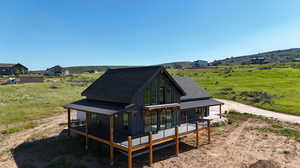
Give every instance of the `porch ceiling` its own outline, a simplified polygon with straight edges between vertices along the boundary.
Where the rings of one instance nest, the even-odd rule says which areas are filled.
[[[225,103],[212,99],[208,99],[204,100],[199,100],[193,101],[181,102],[180,105],[181,105],[180,108],[182,110],[195,108],[200,107],[211,106],[222,105]]]
[[[179,108],[180,106],[181,105],[177,103],[173,103],[171,104],[167,104],[153,105],[145,106],[144,109],[147,110],[151,110],[149,111],[154,110],[162,109],[171,108]]]
[[[120,111],[125,110],[125,105],[118,104],[112,103],[106,103],[98,101],[91,101],[86,99],[82,99],[69,104],[68,104],[64,106],[66,108],[73,109],[85,112],[97,113],[98,114],[110,116],[120,112]]]

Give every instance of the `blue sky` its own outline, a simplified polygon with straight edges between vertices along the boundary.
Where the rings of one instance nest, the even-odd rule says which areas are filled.
[[[272,50],[300,47],[300,0],[185,0],[80,0],[18,0],[0,1],[0,62],[8,63],[20,62],[32,69],[43,69],[58,64],[64,66],[93,65],[147,65],[178,61],[190,61],[200,59],[211,61],[228,57],[250,54]]]

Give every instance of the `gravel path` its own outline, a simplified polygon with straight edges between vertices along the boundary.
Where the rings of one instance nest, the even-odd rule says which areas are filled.
[[[300,117],[281,113],[267,110],[265,110],[251,106],[228,100],[220,99],[215,99],[224,103],[224,104],[222,107],[222,112],[223,114],[225,110],[229,111],[230,110],[235,110],[242,113],[247,113],[254,114],[277,119],[281,121],[284,121],[294,123],[299,123],[300,125]],[[211,110],[213,113],[217,113],[219,109],[218,107],[212,107]]]

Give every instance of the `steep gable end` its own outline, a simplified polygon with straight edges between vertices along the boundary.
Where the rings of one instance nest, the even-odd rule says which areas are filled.
[[[176,82],[167,72],[162,66],[148,66],[146,67],[120,68],[121,69],[110,69],[107,71],[91,85],[85,90],[82,93],[83,96],[87,96],[88,99],[109,102],[113,102],[129,104],[131,103],[133,98],[138,92],[140,90],[147,86],[147,85],[155,76],[161,72],[167,75],[168,77],[183,96],[185,94],[183,90]]]
[[[132,102],[132,98],[139,88],[141,88],[145,83],[147,81],[156,73],[162,68],[159,66],[152,66],[150,67],[140,67],[132,68],[110,69],[107,71],[98,79],[84,91],[82,93],[83,96],[87,96],[88,99],[103,101],[110,102],[127,103],[128,104]]]

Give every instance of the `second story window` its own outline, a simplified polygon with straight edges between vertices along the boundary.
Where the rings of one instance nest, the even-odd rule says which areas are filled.
[[[149,88],[145,88],[144,91],[144,105],[149,105],[150,103],[150,97]]]
[[[152,105],[157,104],[157,90],[156,81],[154,80],[151,84],[151,103]]]
[[[167,88],[167,92],[166,95],[167,93],[167,97],[166,100],[167,98],[166,103],[173,103],[173,89],[170,87]]]

